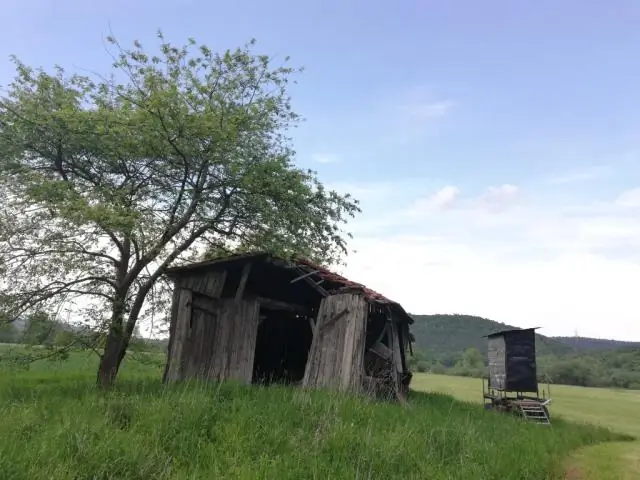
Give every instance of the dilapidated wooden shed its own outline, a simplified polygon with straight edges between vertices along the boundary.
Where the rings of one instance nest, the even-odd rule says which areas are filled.
[[[403,397],[412,377],[406,360],[407,350],[411,348],[409,326],[413,321],[399,304],[359,284],[303,259],[285,260],[262,253],[233,256],[170,269],[168,275],[174,283],[168,354],[164,377],[166,383],[192,378],[208,380],[233,380],[248,383],[288,382],[310,387],[323,387]]]

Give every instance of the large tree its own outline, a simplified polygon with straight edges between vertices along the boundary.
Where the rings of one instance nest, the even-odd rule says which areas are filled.
[[[79,299],[74,307],[103,332],[97,382],[105,387],[113,383],[136,326],[143,315],[157,315],[157,308],[167,297],[162,280],[166,268],[179,261],[193,259],[209,249],[250,248],[281,252],[296,252],[327,264],[337,260],[345,252],[347,235],[342,228],[346,220],[358,211],[357,201],[325,189],[313,172],[296,168],[287,129],[299,120],[291,108],[286,86],[295,70],[284,66],[273,67],[269,57],[252,53],[253,42],[239,49],[219,54],[190,40],[183,48],[170,45],[160,33],[158,53],[147,53],[137,41],[131,49],[122,48],[113,37],[108,39],[113,48],[113,71],[109,76],[68,74],[58,66],[53,74],[26,66],[15,58],[17,75],[0,100],[0,194],[4,200],[0,215],[0,272],[2,301],[14,318],[34,309],[59,308],[61,303]]]

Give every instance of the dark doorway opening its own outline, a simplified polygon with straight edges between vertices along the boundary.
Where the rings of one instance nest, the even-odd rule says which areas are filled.
[[[308,318],[297,315],[291,312],[261,308],[260,313],[260,323],[258,328],[253,373],[253,383],[269,384],[274,383],[296,384],[302,381],[313,337],[311,326]]]

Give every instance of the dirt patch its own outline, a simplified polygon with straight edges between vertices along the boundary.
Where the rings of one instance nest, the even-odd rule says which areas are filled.
[[[565,470],[564,479],[565,480],[582,480],[583,478],[582,474],[579,468],[575,467],[570,467]]]

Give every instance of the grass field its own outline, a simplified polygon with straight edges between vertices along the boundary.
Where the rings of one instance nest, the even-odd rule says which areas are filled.
[[[65,362],[37,362],[27,371],[8,370],[0,365],[0,467],[3,479],[200,479],[218,478],[337,479],[371,478],[446,479],[562,479],[568,459],[581,466],[578,447],[611,448],[605,441],[625,440],[625,436],[600,428],[556,420],[552,429],[524,423],[508,417],[487,412],[470,402],[480,400],[480,381],[453,377],[416,375],[414,388],[430,391],[414,393],[408,408],[323,392],[308,392],[280,387],[250,388],[230,384],[205,386],[201,384],[165,388],[159,383],[161,364],[126,361],[117,389],[105,395],[93,389],[95,357],[77,353]],[[557,386],[552,413],[568,414],[574,410],[562,404],[566,401],[577,406],[572,418],[583,422],[599,416],[599,410],[619,432],[637,433],[639,428],[615,416],[616,407],[603,406],[599,396],[584,399],[580,390]],[[635,396],[609,391],[616,399],[618,412],[632,411]],[[607,390],[590,392],[606,396]],[[578,407],[585,411],[581,419]]]
[[[551,392],[552,402],[550,409],[552,416],[560,416],[565,419],[580,423],[586,423],[603,426],[618,432],[629,434],[640,438],[640,391],[591,388],[557,385],[551,385]],[[482,385],[480,379],[427,374],[415,374],[412,384],[413,389],[424,391],[433,391],[449,394],[461,400],[475,402],[482,402]]]
[[[552,404],[550,408],[552,417],[560,417],[576,423],[597,425],[640,438],[640,391],[588,388],[558,385],[552,385],[551,390]],[[578,480],[625,480],[640,479],[640,442],[612,442],[580,449],[568,457],[564,467],[569,473],[567,478]],[[482,402],[482,388],[480,380],[467,378],[438,375],[417,374],[412,384],[413,388],[423,391],[435,391],[450,394],[459,399],[474,402]]]

